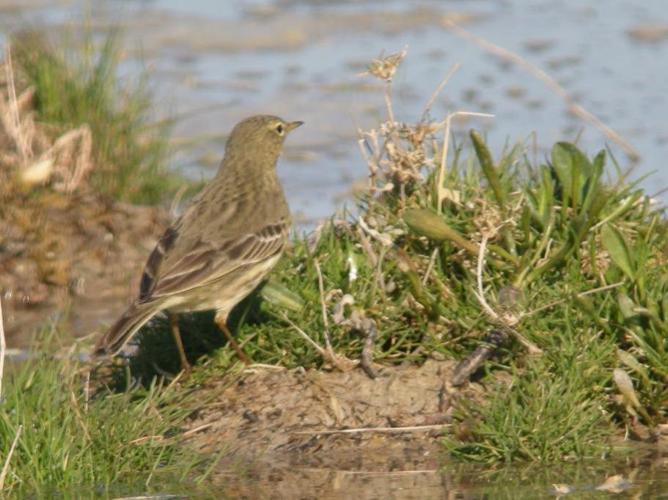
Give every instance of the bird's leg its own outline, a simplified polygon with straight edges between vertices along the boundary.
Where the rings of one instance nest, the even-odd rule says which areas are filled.
[[[187,374],[191,372],[191,366],[186,356],[183,345],[178,322],[178,316],[175,314],[167,311],[167,315],[169,319],[172,334],[179,354],[181,365],[182,370]]]
[[[250,365],[251,361],[249,357],[245,354],[234,338],[226,325],[227,315],[217,313],[215,317],[215,321],[218,326],[225,336],[228,342],[235,350],[237,355],[242,362],[246,365]]]

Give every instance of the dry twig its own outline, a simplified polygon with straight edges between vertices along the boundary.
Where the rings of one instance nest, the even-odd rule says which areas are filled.
[[[488,303],[485,298],[482,276],[487,245],[489,238],[489,234],[484,233],[482,237],[479,250],[477,265],[477,290],[475,294],[484,311],[495,321],[499,323],[504,328],[509,329],[521,344],[532,354],[542,354],[542,350],[523,336],[513,328],[521,320],[521,315],[511,314],[505,313],[501,315],[497,314]]]
[[[23,425],[19,425],[15,436],[9,451],[6,457],[2,470],[0,474],[0,491],[4,490],[4,483],[9,470],[9,465],[19,439],[23,429]]]
[[[437,210],[440,214],[442,210],[442,202],[446,197],[448,192],[444,185],[447,166],[446,165],[449,146],[450,128],[452,119],[458,117],[465,116],[493,118],[494,115],[486,113],[463,111],[457,111],[447,115],[446,119],[438,126],[444,126],[443,145],[437,180]]]
[[[375,433],[391,433],[414,432],[420,432],[445,429],[451,426],[450,424],[437,424],[435,425],[414,426],[398,427],[378,427],[364,428],[342,429],[334,430],[328,429],[316,431],[294,431],[293,434],[302,435],[321,435],[344,434]]]
[[[4,366],[6,350],[6,342],[4,329],[2,309],[2,300],[0,297],[0,401],[2,401],[2,386],[4,375]]]
[[[32,157],[32,150],[28,136],[24,131],[20,117],[19,106],[16,91],[11,52],[11,46],[8,44],[5,51],[5,69],[8,92],[8,102],[6,105],[0,98],[0,111],[2,111],[2,120],[6,131],[14,141],[20,155],[22,166],[25,166]]]
[[[318,278],[318,284],[320,296],[321,309],[323,320],[323,334],[325,341],[325,347],[331,356],[333,353],[329,333],[329,326],[327,308],[325,298],[323,277],[319,263],[316,259],[314,263]]]
[[[308,343],[323,357],[326,358],[327,354],[326,350],[317,343],[297,325],[292,321],[288,317],[284,312],[281,316],[284,321],[285,321]]]
[[[189,430],[181,434],[180,438],[183,439],[190,437],[190,436],[202,431],[208,429],[213,426],[216,422],[211,422],[204,424]]]
[[[493,309],[486,300],[484,292],[483,280],[482,276],[487,245],[490,236],[486,233],[482,235],[482,239],[479,248],[477,263],[476,277],[477,279],[477,291],[474,293],[482,308],[490,317],[493,321],[501,321],[500,317]],[[512,326],[511,324],[506,326]]]
[[[292,321],[288,317],[284,312],[281,316],[283,320],[287,322],[290,326],[320,354],[324,360],[330,363],[341,371],[346,371],[356,367],[359,363],[359,361],[351,360],[344,356],[340,356],[333,352],[333,350],[328,350],[322,347],[317,343],[297,325]]]
[[[26,88],[17,98],[17,93],[10,46],[5,53],[6,95],[0,95],[0,120],[1,130],[14,147],[2,152],[1,162],[13,166],[18,170],[21,181],[27,185],[44,184],[50,181],[54,174],[58,179],[53,186],[56,190],[70,194],[79,187],[92,169],[92,135],[88,126],[84,125],[68,131],[53,141],[43,129],[36,126],[33,114],[24,110],[32,100],[35,92],[33,88]]]
[[[621,286],[626,282],[621,281],[615,283],[599,287],[581,292],[575,295],[580,298],[585,297],[585,296],[602,292],[617,288]],[[522,314],[522,319],[531,316],[548,309],[561,304],[567,302],[568,299],[561,299],[549,303],[545,305],[530,311]]]
[[[436,100],[444,88],[461,66],[459,63],[456,63],[437,87],[430,98],[426,105],[425,105],[421,121],[426,121],[428,114]]]
[[[555,93],[564,99],[570,112],[599,129],[602,133],[621,148],[633,162],[640,159],[640,152],[617,132],[605,124],[597,117],[575,101],[573,97],[553,78],[543,70],[530,63],[517,54],[490,42],[464,29],[450,20],[444,20],[444,26],[456,35],[473,42],[484,50],[504,60],[509,61],[521,67],[543,82]]]

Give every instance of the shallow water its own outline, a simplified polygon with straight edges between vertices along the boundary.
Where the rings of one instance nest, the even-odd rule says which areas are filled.
[[[454,110],[486,111],[495,115],[494,119],[475,119],[455,127],[460,134],[472,126],[486,131],[496,151],[506,142],[526,141],[537,146],[528,152],[541,160],[554,140],[576,139],[592,154],[609,143],[599,130],[568,113],[565,101],[534,76],[483,51],[480,47],[449,32],[443,26],[444,17],[458,20],[465,29],[516,53],[554,77],[570,96],[629,141],[641,154],[636,175],[659,171],[644,183],[651,195],[668,185],[662,161],[668,152],[667,98],[668,72],[662,63],[668,52],[668,20],[662,0],[642,1],[509,0],[392,2],[328,0],[276,0],[219,2],[214,0],[129,0],[124,2],[31,0],[25,4],[37,7],[6,11],[7,5],[22,5],[18,0],[0,0],[0,28],[5,31],[27,23],[68,24],[82,13],[98,28],[119,22],[127,34],[128,48],[125,70],[129,77],[137,73],[139,57],[151,70],[162,112],[169,116],[184,116],[175,130],[180,144],[198,142],[175,155],[173,165],[195,177],[211,177],[223,149],[224,135],[241,117],[261,111],[307,122],[291,139],[280,169],[293,208],[303,222],[311,223],[328,215],[350,197],[351,185],[367,173],[356,143],[356,129],[375,126],[382,115],[382,96],[378,82],[358,76],[372,58],[408,47],[409,54],[394,81],[394,101],[399,120],[416,121],[433,90],[456,62],[462,65],[431,112],[437,119]],[[610,144],[622,167],[632,164],[623,152]]]
[[[383,499],[422,500],[453,498],[468,500],[489,499],[497,500],[565,498],[580,499],[622,498],[651,499],[668,498],[668,468],[665,457],[642,461],[612,464],[602,461],[574,464],[539,465],[490,468],[482,465],[466,465],[451,463],[432,468],[395,467],[389,470],[340,470],[320,468],[278,467],[257,468],[251,464],[241,464],[230,470],[213,472],[212,480],[202,484],[178,483],[159,476],[148,487],[140,481],[132,485],[120,485],[109,492],[109,497],[124,498],[178,499],[185,498],[297,498],[305,500],[355,498],[359,500]],[[75,496],[81,496],[82,492],[77,491]]]
[[[416,469],[397,467],[393,470],[375,471],[368,470],[278,469],[256,473],[252,470],[245,473],[234,472],[215,478],[221,493],[230,497],[261,498],[342,499],[347,498],[368,499],[437,499],[448,498],[469,499],[494,499],[607,498],[668,498],[668,469],[664,459],[657,462],[611,464],[604,461],[576,464],[539,465],[490,468],[482,465],[477,466],[448,463],[433,469]]]

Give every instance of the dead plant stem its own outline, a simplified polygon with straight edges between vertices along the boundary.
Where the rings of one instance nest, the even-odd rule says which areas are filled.
[[[321,309],[322,313],[323,321],[323,334],[325,342],[325,347],[327,351],[331,354],[333,353],[329,333],[329,326],[326,302],[325,299],[324,287],[324,283],[322,274],[319,263],[316,259],[314,262],[318,278],[318,284],[320,296]]]
[[[296,431],[292,434],[305,435],[320,435],[343,434],[374,433],[390,433],[413,432],[420,432],[444,429],[450,427],[450,424],[437,424],[435,425],[414,426],[398,427],[372,427],[368,428],[336,429],[332,430],[330,429],[315,431]]]
[[[2,470],[0,474],[0,491],[4,490],[4,483],[9,470],[9,465],[19,439],[23,429],[23,425],[19,425],[15,436],[11,446],[5,460]]]
[[[509,61],[521,67],[548,86],[553,92],[563,98],[570,112],[599,129],[602,133],[621,148],[633,162],[640,159],[640,152],[617,132],[605,124],[597,117],[575,101],[573,97],[552,77],[543,70],[532,64],[517,54],[507,49],[501,47],[464,29],[450,20],[444,20],[444,27],[460,37],[473,42],[487,52],[506,61]]]

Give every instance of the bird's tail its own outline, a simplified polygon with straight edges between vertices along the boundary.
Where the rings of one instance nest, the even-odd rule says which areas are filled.
[[[161,309],[161,302],[134,302],[112,326],[100,340],[96,344],[93,350],[93,356],[111,356],[117,354],[124,346],[149,319]]]

